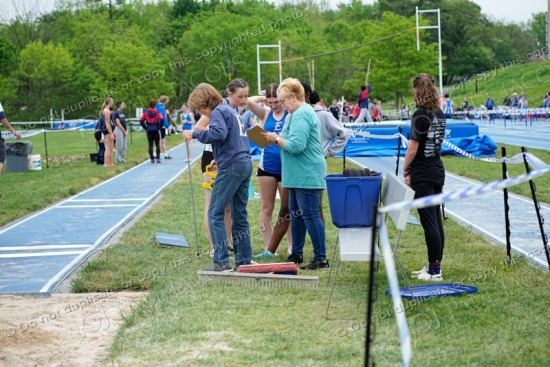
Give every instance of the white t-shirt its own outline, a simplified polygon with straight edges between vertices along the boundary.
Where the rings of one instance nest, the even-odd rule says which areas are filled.
[[[4,119],[5,117],[4,111],[1,102],[0,104],[0,120]]]

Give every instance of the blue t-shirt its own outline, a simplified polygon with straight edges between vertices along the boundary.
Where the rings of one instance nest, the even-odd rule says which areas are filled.
[[[271,144],[264,148],[261,155],[259,164],[259,168],[266,172],[273,174],[281,174],[282,170],[281,160],[280,153],[280,149],[276,144]],[[264,125],[264,130],[268,132],[273,132],[279,135],[284,127],[285,120],[289,112],[285,109],[284,114],[281,119],[277,120],[273,115],[273,111],[270,111],[267,119]]]
[[[238,160],[249,156],[250,147],[248,141],[241,117],[237,111],[227,104],[220,104],[211,111],[210,121],[208,130],[202,131],[194,130],[192,136],[205,144],[211,144],[216,163],[219,169],[226,169]]]
[[[166,109],[165,105],[159,102],[155,105],[155,109],[159,111],[162,114],[163,118],[163,127],[168,129],[169,125],[166,113]]]
[[[113,114],[113,119],[115,122],[115,127],[116,125],[116,119],[118,118],[125,132],[127,129],[126,121],[125,119],[125,115],[123,111],[116,110]]]

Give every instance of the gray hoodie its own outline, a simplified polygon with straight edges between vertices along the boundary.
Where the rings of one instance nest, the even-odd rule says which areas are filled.
[[[320,105],[317,104],[312,106],[321,124],[321,131],[322,137],[321,142],[325,158],[334,156],[344,149],[345,146],[350,137],[350,133],[346,129],[341,122],[335,119],[333,115]]]

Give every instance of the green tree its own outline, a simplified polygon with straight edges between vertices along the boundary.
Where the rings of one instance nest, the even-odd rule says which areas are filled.
[[[61,45],[55,45],[51,43],[44,44],[40,41],[36,41],[29,44],[21,51],[18,72],[18,103],[32,116],[37,116],[41,118],[48,116],[50,108],[56,109],[61,108],[66,103],[65,98],[70,90],[69,86],[73,72],[73,58],[67,49]]]

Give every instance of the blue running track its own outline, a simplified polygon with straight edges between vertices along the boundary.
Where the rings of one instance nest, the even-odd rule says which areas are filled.
[[[140,211],[153,201],[161,192],[187,170],[187,157],[185,145],[183,144],[170,151],[173,160],[162,159],[162,164],[152,164],[149,160],[77,195],[8,225],[0,229],[0,293],[29,294],[49,294],[55,291],[62,281],[95,251],[102,247],[111,236]],[[191,164],[195,163],[200,157],[204,146],[195,141],[191,147]]]

